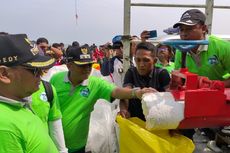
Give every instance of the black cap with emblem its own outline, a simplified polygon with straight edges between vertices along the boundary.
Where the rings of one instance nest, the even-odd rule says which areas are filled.
[[[92,64],[96,62],[93,58],[92,51],[90,51],[89,47],[86,45],[84,45],[80,47],[71,46],[67,48],[66,53],[67,62],[73,62],[78,65]]]
[[[26,34],[20,34],[10,35],[6,34],[8,35],[0,35],[0,65],[3,65],[11,67],[12,66],[25,65],[23,66],[42,68],[49,68],[53,66],[56,60],[48,56],[42,56],[38,54],[39,51],[36,45],[31,43],[28,38]]]
[[[200,23],[204,24],[206,19],[206,17],[204,13],[197,9],[190,9],[183,13],[180,19],[180,21],[175,24],[174,24],[173,28],[175,28],[181,25],[181,24],[184,25],[188,25],[192,26],[197,24]]]

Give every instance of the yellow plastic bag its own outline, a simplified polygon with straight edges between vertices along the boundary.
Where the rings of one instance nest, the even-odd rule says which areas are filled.
[[[175,134],[172,136],[169,135],[168,130],[147,131],[144,127],[145,127],[145,122],[137,118],[133,118],[127,119],[120,117],[122,116],[117,116],[117,123],[119,124],[120,132],[120,141],[119,139],[120,147],[120,153],[191,153],[194,151],[195,147],[192,141],[183,135]]]

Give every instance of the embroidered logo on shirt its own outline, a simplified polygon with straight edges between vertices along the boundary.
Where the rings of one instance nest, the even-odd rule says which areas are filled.
[[[216,55],[214,55],[208,58],[208,62],[210,65],[214,65],[219,63],[218,58]]]
[[[84,97],[88,97],[90,93],[89,89],[87,88],[85,88],[80,91],[80,95]]]
[[[40,99],[43,101],[48,101],[48,100],[47,96],[45,92],[42,92],[40,95]]]

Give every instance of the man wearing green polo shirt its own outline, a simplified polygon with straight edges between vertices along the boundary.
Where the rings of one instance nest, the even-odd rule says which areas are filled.
[[[182,40],[201,40],[208,39],[210,45],[200,45],[193,49],[187,54],[186,59],[186,66],[189,71],[200,75],[201,76],[205,76],[212,80],[220,80],[224,81],[226,87],[230,87],[230,79],[224,80],[223,76],[230,71],[230,61],[229,63],[230,55],[230,43],[212,35],[207,37],[206,35],[207,31],[207,26],[205,25],[205,21],[206,17],[200,10],[196,9],[192,9],[185,12],[182,16],[179,22],[174,25],[173,28],[179,27],[180,31],[180,36]],[[176,51],[175,60],[175,69],[181,68],[181,55],[182,55],[180,51]]]
[[[50,89],[50,91],[47,86],[45,90],[45,88],[44,84],[46,83],[47,84],[49,82],[44,82],[42,81],[39,86],[39,90],[32,94],[32,99],[31,108],[36,115],[41,119],[46,129],[56,146],[60,153],[68,153],[68,149],[65,146],[64,136],[63,132],[62,123],[62,117],[58,101],[57,92],[56,94],[56,90],[50,83],[50,87],[52,90]],[[51,91],[53,96],[52,100],[49,99],[47,94],[49,90],[50,93]]]
[[[0,153],[23,153],[27,152],[34,153],[59,153],[56,147],[49,136],[40,119],[33,113],[29,107],[30,103],[26,97],[30,96],[34,92],[38,90],[41,79],[40,79],[43,69],[47,69],[54,65],[55,60],[49,57],[42,56],[37,53],[39,52],[38,48],[31,43],[30,42],[25,34],[21,34],[17,35],[1,35],[0,38]]]
[[[61,119],[61,114],[58,102],[58,99],[56,91],[54,87],[52,87],[53,91],[53,100],[50,102],[48,102],[48,100],[43,83],[41,82],[39,86],[39,90],[32,94],[32,100],[31,107],[36,115],[43,121],[45,127],[46,127],[48,133],[48,121],[53,121],[59,119]]]
[[[156,91],[152,88],[146,88],[135,90],[115,87],[115,86],[98,77],[90,76],[89,75],[91,71],[94,61],[92,57],[92,53],[86,45],[81,47],[69,47],[66,51],[68,72],[61,72],[55,75],[51,78],[51,82],[57,90],[60,106],[63,118],[62,118],[65,140],[68,149],[70,153],[84,153],[88,135],[89,128],[90,114],[93,110],[94,105],[98,99],[104,99],[111,102],[111,97],[119,99],[128,99],[136,97],[141,98],[142,94],[148,92],[152,92]]]
[[[180,33],[180,38],[183,40],[203,40],[208,39],[209,43],[208,45],[202,45],[198,46],[190,51],[186,56],[186,66],[190,72],[196,73],[201,76],[205,76],[212,80],[219,80],[223,81],[226,87],[230,87],[230,79],[224,80],[223,76],[230,72],[230,43],[214,36],[206,36],[207,31],[207,26],[205,23],[206,18],[203,12],[197,9],[190,9],[183,13],[181,17],[179,22],[175,23],[173,27],[175,28],[179,27]],[[181,66],[181,59],[182,53],[177,50],[175,57],[175,69],[179,69]],[[211,140],[215,138],[215,132],[209,129],[202,129],[209,137]],[[192,138],[193,131],[184,133],[191,138]]]

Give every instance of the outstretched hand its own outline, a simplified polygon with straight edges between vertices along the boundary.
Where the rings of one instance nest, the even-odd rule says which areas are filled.
[[[150,87],[148,88],[137,89],[135,93],[137,98],[142,99],[142,95],[146,93],[148,93],[159,92],[155,89]]]

